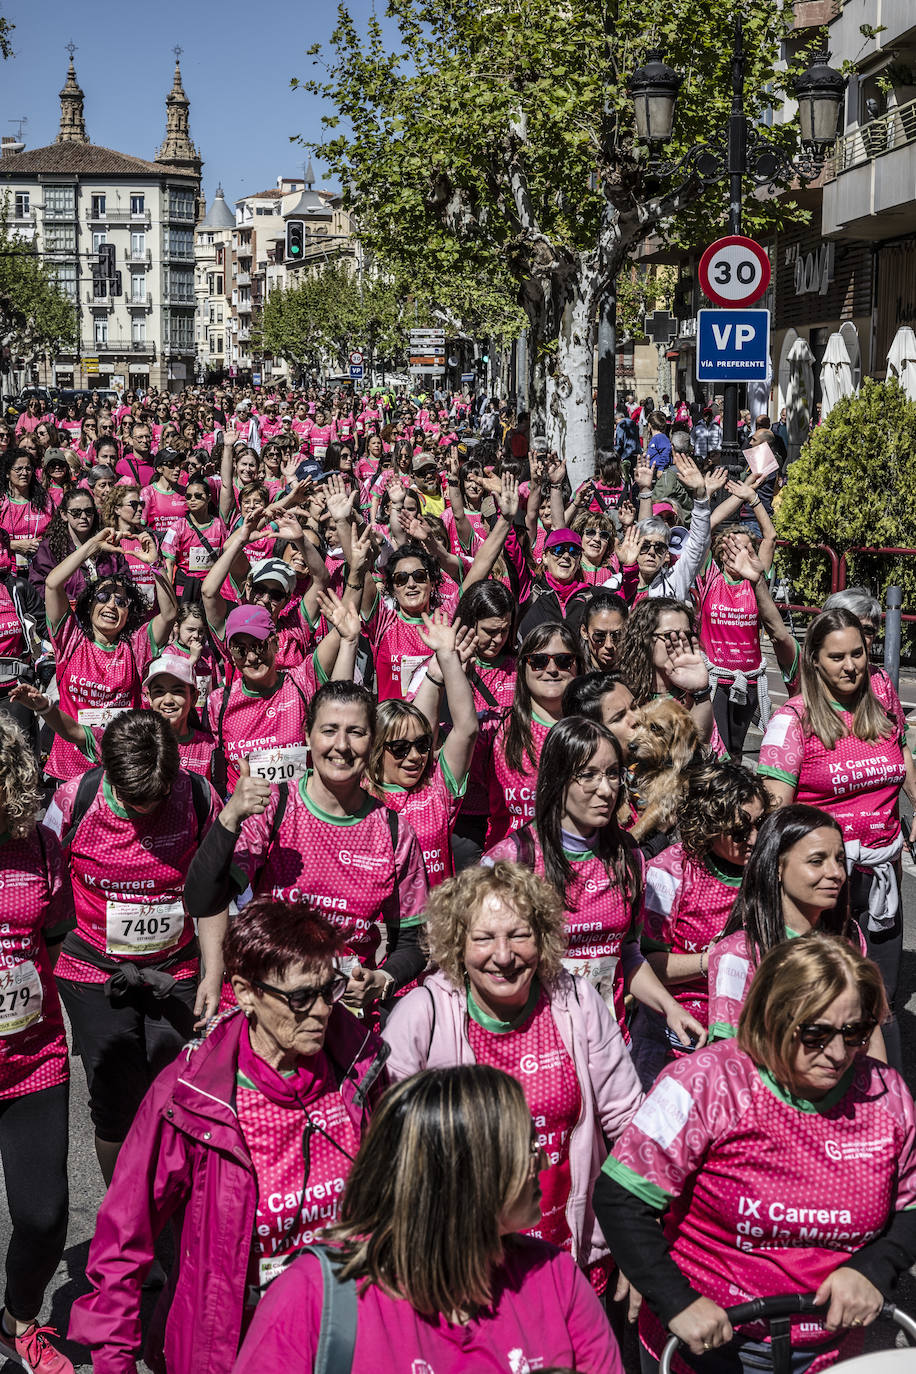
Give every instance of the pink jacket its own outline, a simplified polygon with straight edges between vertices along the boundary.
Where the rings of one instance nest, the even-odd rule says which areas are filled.
[[[157,1374],[230,1374],[240,1344],[248,1263],[257,1206],[257,1180],[233,1105],[240,1037],[247,1023],[238,1009],[219,1019],[205,1039],[193,1042],[159,1075],[144,1099],[122,1149],[111,1186],[100,1209],[86,1272],[93,1290],[73,1304],[68,1337],[92,1349],[94,1374],[134,1374],[141,1345],[140,1288],[153,1258],[155,1240],[171,1217],[179,1235],[177,1260],[151,1323],[144,1359]],[[337,1069],[341,1094],[352,1117],[361,1128],[387,1081],[383,1067],[387,1051],[378,1038],[339,1004],[333,1007],[324,1050]]]
[[[591,1206],[591,1191],[609,1151],[644,1099],[640,1084],[617,1023],[597,991],[587,980],[562,972],[548,991],[558,1033],[575,1066],[583,1103],[581,1118],[569,1136],[571,1187],[566,1216],[573,1242],[573,1257],[584,1268],[610,1253]],[[442,972],[437,972],[397,1002],[382,1034],[392,1051],[386,1067],[395,1082],[427,1067],[434,1068],[476,1063],[467,1034],[466,992],[453,986]]]

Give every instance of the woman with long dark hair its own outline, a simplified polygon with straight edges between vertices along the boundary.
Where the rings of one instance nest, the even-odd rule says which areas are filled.
[[[563,695],[570,682],[583,671],[581,640],[568,625],[547,622],[534,628],[522,642],[512,704],[494,735],[489,772],[489,827],[485,843],[488,848],[533,819],[538,763],[543,744],[551,728],[561,719]]]
[[[0,458],[0,527],[10,536],[10,550],[16,557],[17,566],[25,569],[38,548],[52,517],[53,509],[47,493],[38,477],[35,465],[27,453],[18,449],[9,449]]]
[[[897,862],[904,845],[897,804],[901,790],[916,804],[916,766],[905,740],[906,721],[876,695],[869,672],[867,643],[859,619],[847,609],[823,611],[810,624],[802,650],[801,691],[773,715],[761,746],[758,769],[776,806],[795,801],[821,807],[839,823],[851,872],[850,902],[868,940],[868,953],[881,968],[892,1016],[887,1037],[890,1062],[899,1068],[902,1062],[899,1030],[893,1017],[902,950],[903,929]],[[916,815],[908,838],[916,840]]]
[[[644,879],[642,857],[618,823],[616,813],[625,771],[623,753],[617,739],[601,724],[578,716],[561,720],[546,737],[539,761],[534,821],[514,831],[485,854],[484,863],[506,860],[520,862],[550,882],[563,900],[567,946],[562,963],[568,972],[592,981],[614,1013],[625,1036],[624,996],[627,990],[665,1016],[674,1034],[686,1045],[689,1034],[702,1037],[702,1027],[688,1011],[682,1012],[639,953],[640,919]]]
[[[99,532],[100,518],[91,492],[81,488],[73,488],[66,493],[47,526],[37,550],[30,560],[28,578],[35,590],[44,597],[46,580],[49,573]],[[98,547],[75,568],[65,584],[65,591],[71,603],[75,603],[90,581],[98,577],[128,573],[128,564],[118,549],[109,550]]]

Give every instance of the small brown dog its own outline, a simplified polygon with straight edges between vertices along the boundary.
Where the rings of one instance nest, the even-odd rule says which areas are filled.
[[[689,767],[701,760],[700,741],[695,724],[685,707],[672,699],[662,698],[648,703],[639,713],[639,723],[630,742],[629,797],[639,812],[639,818],[629,833],[637,841],[656,831],[669,832],[675,828],[677,808],[686,790]]]

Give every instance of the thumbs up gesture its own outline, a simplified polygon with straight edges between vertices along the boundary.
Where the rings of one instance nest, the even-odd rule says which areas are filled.
[[[265,810],[270,799],[271,791],[270,783],[265,780],[252,777],[247,759],[242,759],[239,764],[239,779],[219,818],[222,825],[228,830],[237,832],[244,820],[251,816],[262,814]]]

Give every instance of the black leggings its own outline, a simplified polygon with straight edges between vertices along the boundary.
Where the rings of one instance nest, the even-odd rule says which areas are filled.
[[[134,987],[122,996],[107,999],[103,984],[87,984],[61,978],[57,983],[72,1026],[74,1038],[83,1061],[89,1087],[91,1117],[99,1140],[117,1144],[124,1140],[143,1097],[158,1073],[168,1065],[193,1034],[196,980],[180,980],[165,998],[156,998],[148,987]]]
[[[37,1317],[42,1307],[46,1289],[63,1255],[66,1239],[69,1203],[67,1165],[69,1083],[63,1084],[0,1102],[0,1148],[12,1233],[7,1252],[4,1305],[10,1316],[24,1322]]]
[[[897,914],[893,925],[881,931],[868,930],[868,895],[872,880],[871,875],[863,870],[854,870],[850,886],[852,910],[865,938],[868,956],[878,967],[882,975],[890,1014],[889,1019],[882,1027],[888,1063],[899,1072],[903,1073],[901,1033],[897,1018],[897,991],[903,946],[902,894],[898,890],[899,898]]]
[[[747,699],[744,704],[732,702],[729,698],[729,686],[725,684],[718,685],[713,700],[713,709],[715,722],[729,756],[736,762],[741,762],[746,736],[758,705],[758,694],[756,682],[748,684]]]

